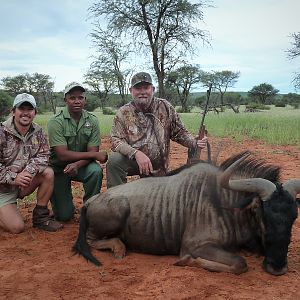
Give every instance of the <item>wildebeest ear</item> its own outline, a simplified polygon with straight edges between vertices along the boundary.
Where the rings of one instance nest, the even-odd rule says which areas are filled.
[[[240,200],[234,207],[235,208],[244,209],[248,209],[255,208],[259,206],[259,197],[257,196],[252,196],[254,195],[247,197]]]
[[[300,198],[296,198],[296,202],[299,208],[300,208]]]

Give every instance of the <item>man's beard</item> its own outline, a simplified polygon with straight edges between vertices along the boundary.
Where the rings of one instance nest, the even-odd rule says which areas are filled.
[[[149,108],[152,102],[152,97],[148,97],[146,98],[138,98],[133,100],[137,109],[144,112],[148,111]]]

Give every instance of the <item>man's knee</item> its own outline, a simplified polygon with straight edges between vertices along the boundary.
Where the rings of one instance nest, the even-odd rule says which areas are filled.
[[[124,162],[128,159],[123,155],[121,154],[116,152],[112,152],[109,157],[107,162],[106,167],[107,169],[111,169],[120,168],[120,166],[124,165]]]
[[[54,180],[54,172],[52,168],[50,167],[46,167],[46,168],[41,174],[41,175],[43,178],[43,179],[47,180],[47,182],[51,181],[52,183]]]
[[[23,220],[17,219],[15,220],[14,220],[9,224],[7,229],[12,233],[17,234],[21,233],[25,230],[25,226]]]

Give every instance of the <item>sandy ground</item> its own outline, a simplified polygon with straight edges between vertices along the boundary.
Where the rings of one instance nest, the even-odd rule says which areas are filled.
[[[187,267],[177,267],[173,265],[177,258],[173,256],[154,256],[134,253],[130,253],[122,260],[116,260],[110,252],[92,250],[94,254],[104,265],[98,268],[87,262],[81,257],[72,255],[71,248],[77,237],[79,215],[77,213],[73,220],[66,224],[62,231],[55,233],[48,233],[31,228],[31,216],[34,204],[21,204],[20,208],[26,223],[26,231],[18,235],[13,235],[0,230],[0,299],[266,299],[300,299],[299,281],[300,277],[300,222],[298,217],[293,228],[293,234],[289,254],[289,271],[285,276],[275,277],[263,272],[261,266],[262,258],[251,255],[246,257],[250,271],[241,275],[236,275],[224,273],[213,273],[202,269]],[[272,163],[280,165],[282,169],[282,180],[293,178],[300,178],[300,151],[294,146],[267,146],[257,141],[236,142],[228,139],[211,139],[211,144],[214,153],[220,151],[218,161],[222,161],[230,155],[248,149]],[[172,143],[172,154],[171,167],[175,168],[185,163],[187,149]],[[78,209],[83,204],[77,194],[75,199]],[[108,139],[104,139],[102,148],[109,149]],[[103,190],[106,189],[104,180]]]

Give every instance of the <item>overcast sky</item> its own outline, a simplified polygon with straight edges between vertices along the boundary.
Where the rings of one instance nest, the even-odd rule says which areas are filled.
[[[292,39],[290,34],[300,31],[300,21],[299,17],[300,0],[216,0],[212,2],[214,8],[204,8],[204,23],[201,28],[210,31],[212,47],[200,48],[199,54],[193,61],[206,71],[217,70],[241,71],[241,76],[234,89],[229,89],[236,91],[248,91],[255,85],[266,82],[271,84],[282,93],[294,92],[292,80],[295,71],[299,70],[300,58],[289,61],[285,52],[291,45]],[[0,0],[0,78],[22,74],[36,72],[49,75],[54,79],[56,92],[62,90],[66,84],[72,81],[83,81],[83,75],[87,70],[91,61],[91,56],[95,53],[91,46],[91,41],[89,34],[92,30],[91,20],[87,19],[87,8],[95,1],[91,0],[53,0],[49,1],[33,0]]]

